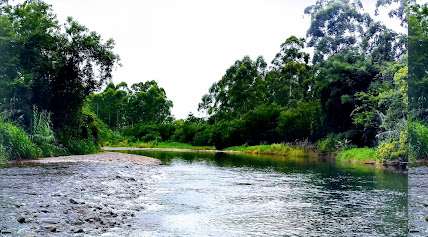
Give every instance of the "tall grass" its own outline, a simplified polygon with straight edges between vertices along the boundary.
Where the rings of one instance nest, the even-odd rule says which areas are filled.
[[[0,156],[6,156],[8,160],[21,159],[31,159],[39,157],[41,155],[41,151],[32,141],[25,131],[21,128],[17,126],[12,123],[4,121],[5,120],[0,119],[0,144],[2,148],[0,151]]]
[[[278,155],[287,156],[300,157],[308,155],[304,148],[298,147],[293,147],[289,145],[285,144],[270,144],[270,145],[242,146],[237,146],[231,147],[224,149],[227,151],[237,151],[246,153],[257,154],[263,154]]]
[[[376,149],[372,148],[349,148],[351,149],[347,149],[339,151],[336,157],[336,160],[343,161],[377,161],[378,159]]]
[[[31,130],[31,139],[41,150],[43,157],[48,157],[52,156],[63,155],[67,153],[65,149],[57,146],[54,131],[53,133],[51,118],[51,114],[46,111],[38,111],[37,107],[33,107],[33,116]]]

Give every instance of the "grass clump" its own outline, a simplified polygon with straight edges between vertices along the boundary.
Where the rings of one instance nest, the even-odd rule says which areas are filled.
[[[38,157],[41,155],[41,151],[32,141],[25,131],[21,128],[12,123],[0,120],[0,144],[1,148],[0,152],[3,159],[7,158],[7,160],[22,159],[33,159]]]
[[[225,149],[225,151],[237,151],[246,153],[257,154],[281,155],[284,156],[305,156],[307,153],[304,148],[297,147],[293,147],[289,145],[285,144],[269,144],[271,145],[267,145],[245,146],[247,145],[240,146],[236,146],[230,147]]]
[[[372,148],[349,148],[351,149],[347,149],[339,151],[336,157],[337,160],[345,161],[374,161],[378,160],[377,152],[376,149]]]
[[[35,106],[33,109],[33,117],[31,129],[31,140],[39,147],[41,151],[41,155],[44,157],[49,157],[68,154],[64,148],[57,146],[56,142],[55,135],[52,129],[51,116],[47,111],[39,111]]]

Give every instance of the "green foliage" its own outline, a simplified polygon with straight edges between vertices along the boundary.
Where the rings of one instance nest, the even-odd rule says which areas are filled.
[[[207,111],[211,115],[217,114],[220,116],[225,116],[230,113],[236,116],[242,113],[248,112],[254,105],[259,104],[264,98],[262,86],[262,77],[266,68],[266,64],[263,58],[259,57],[254,62],[250,57],[246,56],[241,60],[237,60],[226,72],[220,81],[213,84],[209,90],[209,94],[203,96],[202,101],[199,105],[199,109]]]
[[[363,3],[359,0],[318,0],[313,4],[305,9],[305,13],[311,16],[311,24],[307,34],[309,39],[308,46],[315,49],[313,60],[315,64],[323,61],[335,54],[351,49],[357,50],[363,53],[369,54],[372,59],[377,62],[390,61],[394,60],[403,54],[406,49],[405,45],[406,41],[405,35],[397,33],[371,18],[370,14],[364,12]],[[392,3],[391,0],[379,0],[377,7]]]
[[[302,157],[307,155],[308,153],[303,149],[305,148],[297,147],[292,147],[286,144],[272,144],[268,145],[246,146],[237,146],[231,147],[224,149],[227,151],[238,151],[247,153],[258,154],[264,154],[279,155],[293,157]]]
[[[380,144],[379,145],[377,149],[377,157],[382,160],[393,160],[398,159],[400,158],[402,154],[400,154],[399,150],[399,146],[397,142],[384,142]]]
[[[348,149],[352,147],[351,142],[348,137],[349,137],[349,134],[344,133],[340,134],[334,134],[332,133],[321,139],[317,141],[316,147],[319,152],[329,152],[342,151]]]
[[[66,144],[67,148],[71,154],[82,155],[86,154],[90,154],[97,153],[99,150],[99,145],[94,142],[94,140],[90,139],[84,139],[86,140],[80,139],[70,139]]]
[[[0,120],[0,145],[2,148],[2,156],[7,156],[8,160],[21,159],[33,159],[39,157],[41,154],[41,150],[32,142],[30,138],[25,131],[21,128],[11,123]]]
[[[372,148],[368,148],[364,147],[366,148],[355,148],[347,149],[340,151],[339,152],[336,157],[337,160],[342,161],[374,161],[378,159],[378,155],[376,149]]]
[[[52,126],[58,131],[65,128],[69,129],[79,123],[80,113],[85,97],[97,89],[107,80],[111,78],[111,72],[119,57],[113,53],[114,42],[111,40],[103,41],[100,35],[87,29],[69,17],[65,24],[59,24],[50,6],[42,1],[23,1],[25,2],[5,6],[0,13],[0,48],[2,52],[0,56],[0,96],[2,102],[0,109],[7,118],[24,125],[30,131],[33,105],[44,111],[49,111],[52,116]]]
[[[44,157],[63,155],[67,154],[66,150],[57,146],[55,137],[54,133],[52,129],[51,121],[49,112],[43,111],[39,111],[36,106],[33,109],[33,117],[31,129],[31,139],[37,147],[41,149],[41,155]]]
[[[0,144],[0,165],[5,164],[8,160],[9,158],[6,150],[3,145],[4,144]]]
[[[293,141],[297,140],[318,138],[320,128],[321,124],[321,113],[320,106],[318,102],[301,102],[294,107],[282,110],[278,119],[278,126],[277,130],[280,134],[283,141],[293,142]]]
[[[428,125],[424,124],[425,123],[414,121],[416,122],[411,122],[409,126],[410,154],[411,159],[415,160],[416,159],[428,159]]]
[[[132,85],[130,90],[124,81],[117,85],[110,83],[105,90],[100,93],[93,94],[87,99],[87,104],[94,113],[106,124],[111,128],[116,129],[131,127],[136,124],[154,124],[168,122],[171,120],[171,115],[170,111],[172,106],[172,102],[167,97],[164,89],[158,86],[157,82],[153,81],[149,81],[142,83],[137,83]],[[150,136],[152,137],[156,134],[152,134]]]

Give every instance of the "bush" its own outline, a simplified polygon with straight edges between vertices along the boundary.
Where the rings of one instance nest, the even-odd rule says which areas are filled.
[[[95,153],[99,151],[99,146],[91,139],[85,139],[87,140],[79,139],[72,139],[68,141],[67,146],[68,149],[71,154],[82,155],[87,154],[91,154]]]
[[[323,152],[332,152],[336,150],[336,146],[338,139],[339,141],[339,136],[336,134],[330,134],[325,137],[326,138],[320,139],[317,143],[317,147],[318,151]]]
[[[72,154],[89,154],[97,152],[100,149],[98,144],[102,142],[103,127],[102,129],[103,124],[96,116],[95,114],[86,107],[85,106],[77,117],[75,123],[61,129],[58,137],[62,144],[64,144],[69,152]],[[103,131],[106,132],[107,127]]]
[[[261,105],[243,115],[241,118],[241,122],[242,138],[244,139],[244,143],[251,145],[257,145],[263,143],[270,143],[279,142],[279,135],[276,129],[278,122],[278,118],[281,111],[281,107],[274,105]]]
[[[321,115],[320,106],[318,102],[304,102],[298,103],[295,107],[286,109],[281,112],[278,121],[278,131],[281,135],[282,142],[293,142],[297,140],[303,140],[308,139],[312,140],[316,138],[318,134],[316,133],[319,129],[321,121],[320,119]]]
[[[409,130],[410,150],[410,157],[413,159],[428,159],[428,126],[424,124],[421,122],[411,122],[409,126]]]
[[[348,139],[348,135],[344,133],[340,133],[342,134],[330,134],[328,135],[324,138],[319,140],[316,145],[319,152],[332,152],[349,149],[353,147],[351,144],[350,140]]]
[[[222,121],[215,124],[213,128],[212,139],[214,146],[218,149],[225,149],[223,148],[244,144],[245,142],[243,135],[243,130],[242,121],[238,119],[236,120],[226,121]]]
[[[168,123],[162,124],[157,124],[151,123],[147,124],[143,123],[138,123],[140,124],[137,124],[133,127],[124,129],[123,132],[124,136],[125,136],[132,139],[130,140],[140,140],[148,142],[149,141],[163,141],[168,140],[171,138],[174,131],[174,127],[173,125]]]
[[[33,159],[39,157],[41,154],[41,150],[32,142],[30,138],[25,131],[21,128],[11,123],[0,120],[0,144],[2,147],[2,153],[6,155],[8,160],[15,159]]]
[[[205,125],[205,126],[195,134],[192,143],[192,145],[197,146],[208,146],[213,144],[212,142],[212,138],[213,130],[211,126],[207,125]]]

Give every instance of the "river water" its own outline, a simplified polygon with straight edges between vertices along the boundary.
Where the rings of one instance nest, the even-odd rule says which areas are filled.
[[[141,202],[145,204],[145,209],[138,214],[135,221],[141,228],[134,231],[134,235],[141,234],[145,236],[323,236],[407,236],[407,175],[377,170],[370,167],[341,165],[309,157],[304,159],[299,158],[263,157],[239,155],[195,153],[143,152],[136,153],[160,159],[164,165],[148,174],[153,178],[147,187],[149,191],[147,195],[141,197]]]
[[[26,167],[11,167],[0,170],[0,235],[11,236],[292,236],[406,236],[408,232],[408,179],[406,174],[381,170],[368,166],[352,166],[309,157],[299,158],[184,152],[132,151],[134,153],[157,158],[162,161],[162,165],[149,167],[124,164],[103,164],[93,163],[55,164]],[[19,216],[25,216],[25,224],[17,223]]]

